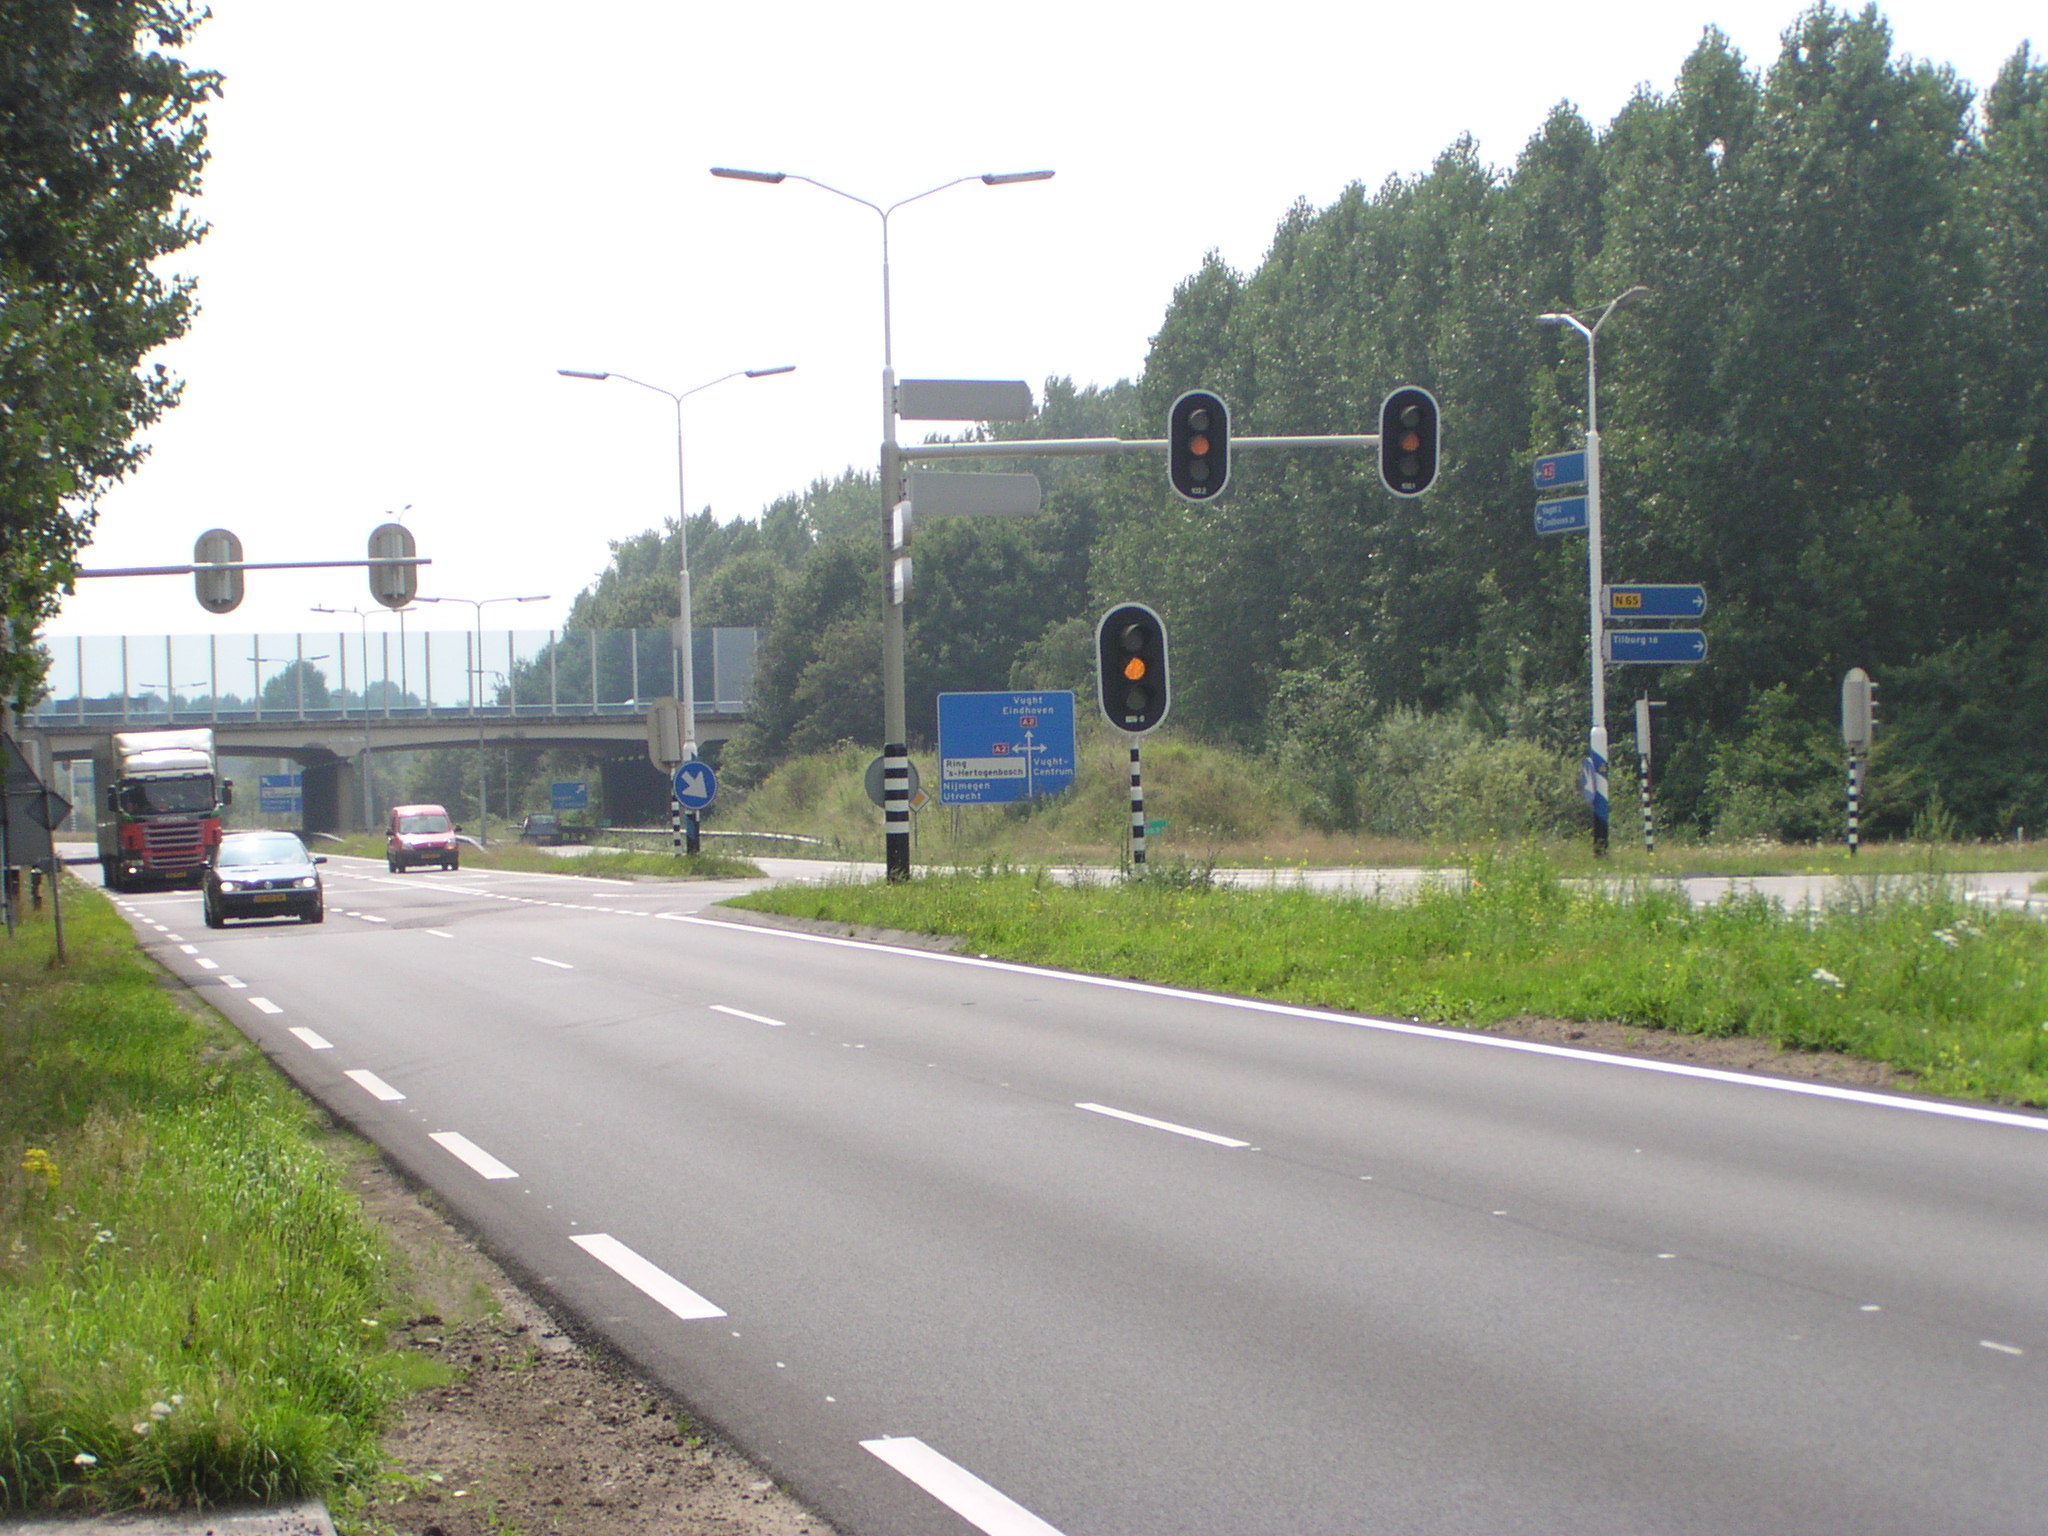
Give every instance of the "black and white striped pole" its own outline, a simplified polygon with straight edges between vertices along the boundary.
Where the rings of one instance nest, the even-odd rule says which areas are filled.
[[[1157,612],[1142,603],[1124,603],[1107,611],[1098,624],[1098,701],[1106,720],[1129,738],[1131,855],[1134,869],[1146,864],[1146,821],[1142,786],[1141,739],[1159,726],[1169,713],[1170,699],[1166,629]]]
[[[1860,812],[1866,761],[1869,752],[1876,715],[1876,686],[1863,668],[1852,668],[1845,674],[1842,685],[1842,732],[1847,754],[1847,843],[1849,854],[1855,857],[1860,844]]]
[[[1643,843],[1646,853],[1655,853],[1655,843],[1652,792],[1652,711],[1664,704],[1645,693],[1638,697],[1635,707],[1637,755],[1638,759]]]

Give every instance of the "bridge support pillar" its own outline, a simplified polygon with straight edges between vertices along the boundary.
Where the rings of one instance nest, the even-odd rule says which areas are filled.
[[[342,807],[346,802],[341,796],[344,762],[338,756],[307,756],[301,761],[304,829],[308,832],[338,832],[344,830]]]

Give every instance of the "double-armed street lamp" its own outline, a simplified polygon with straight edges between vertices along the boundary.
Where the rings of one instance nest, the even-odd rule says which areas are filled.
[[[1593,842],[1596,855],[1606,855],[1609,841],[1608,746],[1605,681],[1601,499],[1601,463],[1597,408],[1597,336],[1608,319],[1626,302],[1651,290],[1636,284],[1609,302],[1590,326],[1568,313],[1548,313],[1538,316],[1539,324],[1567,326],[1584,338],[1587,351],[1587,394],[1585,440],[1587,488],[1588,578],[1590,625],[1591,724],[1589,735],[1589,760],[1594,818]]]
[[[484,721],[479,708],[483,667],[481,616],[483,607],[498,603],[528,603],[548,600],[548,594],[523,596],[503,596],[480,600],[457,596],[420,597],[416,600],[423,603],[458,602],[473,606],[475,617],[475,653],[470,668],[472,707],[477,719],[477,763],[479,779],[479,796],[478,841],[481,846],[488,845],[487,802],[487,778],[484,759]]]
[[[794,364],[733,371],[679,393],[620,373],[559,368],[557,372],[563,377],[599,381],[617,379],[668,397],[674,403],[679,553],[679,615],[676,642],[680,655],[682,747],[686,761],[695,760],[698,751],[694,677],[693,613],[687,534],[689,514],[684,484],[683,400],[735,378],[755,379],[794,372]],[[700,851],[699,813],[693,809],[686,813],[686,851],[692,855]],[[672,786],[672,808],[676,807]]]
[[[896,381],[893,362],[889,219],[896,210],[971,180],[993,187],[1049,180],[1056,173],[1046,170],[959,176],[888,205],[875,203],[813,178],[793,173],[712,167],[714,177],[774,185],[787,181],[800,181],[873,211],[880,219],[883,350],[883,438],[880,466],[884,560],[883,640],[885,847],[887,878],[893,882],[910,878],[909,773],[904,667],[904,619],[902,605],[887,594],[893,548],[890,526],[902,494],[897,422]]]

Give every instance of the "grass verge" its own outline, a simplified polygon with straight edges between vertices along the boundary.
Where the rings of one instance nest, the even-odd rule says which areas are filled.
[[[1039,871],[932,877],[901,885],[784,886],[734,899],[731,905],[838,922],[961,936],[974,952],[1063,968],[1333,1009],[1459,1025],[1487,1025],[1529,1015],[1766,1040],[1788,1048],[1838,1051],[1909,1071],[1931,1093],[2048,1106],[2048,926],[2029,916],[1977,909],[1937,877],[1898,886],[1856,881],[1825,909],[1786,911],[1764,898],[1738,896],[1695,910],[1673,890],[1641,884],[1608,893],[1563,881],[1546,858],[1528,853],[1476,859],[1467,886],[1427,885],[1412,901],[1384,902],[1295,891],[1235,891],[1195,877],[1070,887]]]
[[[63,895],[69,965],[54,969],[47,911],[0,945],[0,1508],[81,1511],[288,1500],[326,1494],[377,1465],[377,1426],[404,1383],[377,1320],[390,1295],[386,1253],[339,1179],[312,1112],[240,1035],[167,994],[118,915],[98,892],[68,880]]]
[[[747,860],[712,852],[678,856],[666,849],[655,851],[603,848],[579,855],[563,856],[532,846],[508,841],[493,843],[487,850],[464,844],[460,854],[463,867],[624,879],[644,875],[676,879],[761,878],[761,869]],[[350,834],[334,840],[320,840],[312,845],[318,851],[381,860],[386,856],[383,838],[368,834]]]

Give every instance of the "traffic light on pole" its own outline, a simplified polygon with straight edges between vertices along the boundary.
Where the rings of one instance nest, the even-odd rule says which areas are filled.
[[[369,542],[369,579],[371,594],[376,601],[390,609],[403,609],[417,597],[417,567],[411,562],[416,555],[416,541],[411,531],[398,522],[382,524],[372,532]]]
[[[1437,402],[1426,389],[1410,386],[1393,390],[1383,402],[1380,418],[1380,474],[1387,489],[1395,495],[1406,497],[1418,496],[1428,489],[1437,475],[1439,443],[1439,412]]]
[[[1201,502],[1221,494],[1229,479],[1229,410],[1219,395],[1205,391],[1190,391],[1180,396],[1170,408],[1168,429],[1169,479],[1173,489],[1185,499]]]
[[[1166,631],[1162,619],[1144,604],[1128,603],[1117,606],[1104,615],[1098,626],[1098,699],[1105,717],[1113,727],[1140,736],[1157,728],[1166,718],[1170,705]]]
[[[196,595],[201,606],[211,613],[226,614],[239,606],[244,594],[244,573],[239,569],[201,569],[194,571]],[[201,534],[194,545],[194,567],[233,565],[243,561],[243,547],[238,537],[228,530],[212,529]]]

